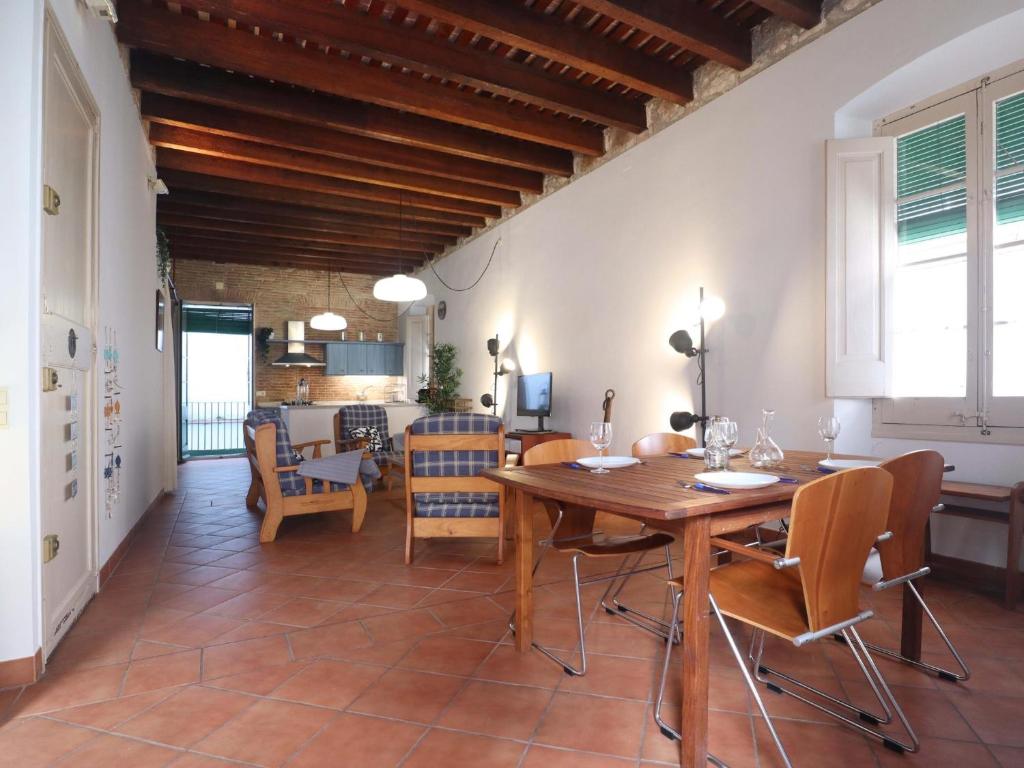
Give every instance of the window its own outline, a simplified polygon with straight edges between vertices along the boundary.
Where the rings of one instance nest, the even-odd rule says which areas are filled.
[[[883,425],[916,425],[960,428],[988,438],[994,429],[1024,427],[1024,137],[1024,72],[984,80],[979,86],[882,122],[880,134],[895,138],[895,246],[886,264],[888,308],[886,334],[888,349],[886,397],[878,402],[876,421]],[[881,430],[881,434],[900,434],[899,430]]]

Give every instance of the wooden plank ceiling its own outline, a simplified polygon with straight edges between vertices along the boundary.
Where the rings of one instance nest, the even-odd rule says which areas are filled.
[[[607,126],[637,133],[646,129],[646,102],[653,96],[683,105],[692,98],[692,71],[710,59],[740,70],[751,64],[751,30],[773,14],[809,29],[820,21],[821,0],[509,0],[180,0],[118,0],[118,39],[131,49],[131,73],[157,154],[159,173],[173,192],[158,201],[158,223],[169,233],[175,258],[302,266],[378,274],[408,271],[521,202],[522,193],[541,193],[545,175],[566,177],[572,174],[574,155],[601,156]]]

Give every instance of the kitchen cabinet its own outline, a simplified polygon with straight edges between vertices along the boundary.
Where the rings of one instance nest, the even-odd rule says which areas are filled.
[[[403,375],[404,345],[400,343],[368,342],[338,342],[326,344],[325,375],[389,375],[398,376]]]

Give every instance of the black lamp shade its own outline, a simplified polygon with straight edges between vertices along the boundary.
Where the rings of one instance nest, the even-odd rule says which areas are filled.
[[[669,342],[674,350],[689,357],[694,357],[697,353],[690,335],[686,330],[678,330],[670,336]]]
[[[487,348],[488,352],[492,357],[496,357],[498,354],[498,344],[499,342],[497,337],[487,339]]]
[[[670,425],[673,430],[679,432],[685,431],[694,425],[702,421],[701,417],[689,412],[673,412],[670,417]]]
[[[486,408],[491,408],[494,404],[494,399],[490,393],[485,393],[480,399],[481,404]]]

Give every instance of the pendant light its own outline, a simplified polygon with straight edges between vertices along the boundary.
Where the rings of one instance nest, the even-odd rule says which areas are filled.
[[[381,301],[398,302],[415,302],[424,298],[427,292],[425,283],[417,278],[400,273],[396,273],[393,277],[379,279],[375,284],[373,291],[374,298]],[[403,212],[402,193],[400,189],[399,212],[399,244],[401,245],[403,229],[402,210]]]
[[[347,321],[343,316],[335,314],[331,310],[331,272],[328,270],[328,307],[326,312],[314,316],[310,321],[310,327],[317,330],[330,331],[340,331],[347,328]]]

